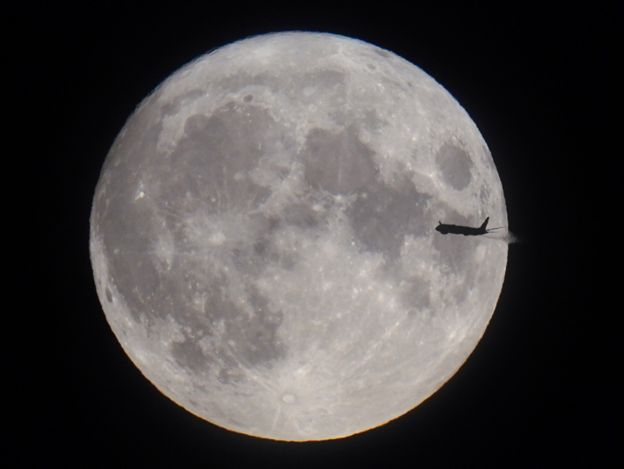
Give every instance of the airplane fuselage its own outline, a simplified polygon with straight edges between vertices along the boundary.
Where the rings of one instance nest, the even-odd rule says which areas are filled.
[[[484,229],[478,228],[458,225],[448,224],[439,224],[435,229],[439,232],[443,234],[460,234],[466,236],[473,236],[485,234],[488,232]]]
[[[458,234],[466,236],[472,236],[483,235],[488,233],[487,226],[489,220],[488,216],[480,227],[474,227],[458,225],[450,224],[444,224],[439,222],[435,229],[442,234]]]

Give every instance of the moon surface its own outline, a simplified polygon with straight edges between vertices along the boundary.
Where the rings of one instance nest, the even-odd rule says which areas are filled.
[[[438,221],[478,226],[487,215],[496,226],[508,224],[503,192],[492,157],[474,122],[448,92],[422,70],[393,53],[361,41],[324,33],[289,32],[258,36],[232,43],[197,59],[173,74],[141,103],[118,136],[106,158],[94,196],[90,224],[90,251],[98,295],[110,326],[130,359],[163,394],[199,417],[226,429],[265,438],[294,441],[334,439],[361,432],[403,415],[431,395],[459,369],[480,340],[496,306],[506,269],[507,243],[499,239],[443,235],[434,230]]]

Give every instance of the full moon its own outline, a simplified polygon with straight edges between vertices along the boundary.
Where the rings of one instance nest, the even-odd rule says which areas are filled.
[[[96,287],[108,323],[129,358],[162,393],[192,413],[222,428],[263,438],[293,441],[336,439],[377,427],[408,412],[439,389],[464,363],[481,338],[494,311],[506,270],[507,244],[503,239],[437,233],[437,222],[476,226],[489,216],[493,225],[508,225],[502,186],[488,147],[468,114],[442,86],[416,66],[391,52],[359,40],[325,33],[285,32],[243,39],[206,54],[174,73],[140,104],[118,135],[106,159],[94,195],[90,223],[90,252]]]

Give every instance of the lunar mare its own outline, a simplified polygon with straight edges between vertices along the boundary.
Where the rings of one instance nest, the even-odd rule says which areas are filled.
[[[116,139],[105,161],[95,193],[90,222],[90,251],[98,295],[109,324],[127,354],[145,376],[169,398],[205,420],[234,431],[266,438],[297,441],[344,437],[380,425],[409,411],[432,394],[455,373],[478,343],[495,309],[506,267],[507,245],[502,240],[441,235],[434,230],[438,220],[476,226],[488,215],[496,225],[507,225],[503,190],[488,148],[472,120],[447,91],[419,68],[390,52],[358,40],[329,34],[292,32],[259,36],[233,43],[202,57],[173,74],[140,104]]]

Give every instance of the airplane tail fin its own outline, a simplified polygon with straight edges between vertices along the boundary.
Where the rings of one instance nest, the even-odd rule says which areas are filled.
[[[480,227],[481,230],[485,230],[487,229],[487,225],[489,221],[489,217],[487,217],[484,221]]]

